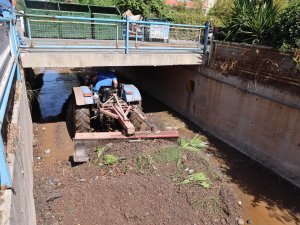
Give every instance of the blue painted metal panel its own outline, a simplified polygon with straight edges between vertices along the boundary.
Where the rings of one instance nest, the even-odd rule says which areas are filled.
[[[90,89],[88,88],[90,87],[84,86],[80,86],[80,88],[82,91],[83,95],[86,94],[91,94],[92,93]]]
[[[141,101],[142,99],[139,91],[134,85],[130,84],[124,84],[123,87],[123,96],[122,96],[126,102],[134,102]]]
[[[38,49],[116,49],[116,47],[110,46],[76,46],[72,45],[68,46],[56,45],[38,45],[33,47],[33,48]],[[163,51],[166,50],[170,51],[183,50],[190,50],[194,52],[199,52],[199,48],[195,47],[196,48],[183,48],[165,47],[139,47],[137,48],[133,46],[134,47],[128,47],[128,49],[134,49],[139,50],[137,49],[144,50],[154,50],[158,51],[159,50]],[[30,46],[20,46],[23,48],[30,48]],[[117,49],[127,49],[124,47],[120,47]]]
[[[9,96],[10,96],[13,83],[16,73],[19,79],[21,79],[20,67],[19,62],[19,46],[20,44],[15,24],[15,14],[14,10],[5,10],[2,12],[4,17],[0,17],[0,22],[8,22],[9,26],[10,47],[13,54],[14,62],[10,70],[10,73],[7,82],[2,84],[4,88],[3,94],[0,98],[0,130],[2,127],[7,108]],[[6,155],[5,148],[2,135],[0,133],[0,185],[8,188],[12,188],[12,182],[10,172],[6,160]]]
[[[2,135],[0,135],[0,181],[1,187],[12,187],[12,183],[10,174],[6,160],[5,147],[3,142]]]
[[[88,94],[92,95],[92,93],[90,89],[88,88],[90,87],[84,86],[80,86],[80,88],[82,91],[83,95]],[[92,96],[87,96],[89,97],[84,96],[85,102],[87,105],[92,104],[94,104],[94,100],[93,100]]]
[[[26,21],[27,30],[27,34],[30,42],[30,46],[32,43],[32,38],[31,31],[30,20],[29,19],[27,19],[23,21]]]
[[[35,45],[33,46],[23,45],[19,47],[25,48],[29,48],[44,49],[116,49],[116,47],[114,46],[102,46],[88,45],[82,46],[84,45],[70,45],[66,46],[60,45]],[[125,47],[120,47],[117,49],[125,49]]]
[[[129,52],[129,16],[126,16],[126,28],[125,43],[125,53],[128,54]]]
[[[7,165],[6,158],[5,147],[3,141],[2,135],[0,135],[0,180],[1,186],[12,187],[12,183],[11,179],[10,172]],[[10,73],[10,76],[8,80],[7,84],[5,84],[5,90],[0,102],[0,130],[2,127],[9,97],[14,77],[16,72],[17,64],[18,63],[14,63]]]

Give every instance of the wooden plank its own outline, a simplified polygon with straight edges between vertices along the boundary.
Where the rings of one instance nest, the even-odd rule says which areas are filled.
[[[81,106],[85,105],[85,101],[82,91],[80,87],[73,87],[73,92],[74,90],[76,104],[77,106]]]

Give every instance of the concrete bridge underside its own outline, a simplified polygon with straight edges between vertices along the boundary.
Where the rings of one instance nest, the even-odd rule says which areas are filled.
[[[202,50],[187,49],[181,50],[172,48],[172,44],[165,46],[164,50],[154,49],[144,49],[137,47],[129,49],[129,53],[125,55],[125,50],[122,48],[124,44],[121,40],[119,43],[119,48],[113,47],[115,43],[112,41],[91,42],[91,40],[80,40],[80,43],[86,44],[86,48],[79,48],[79,40],[52,40],[46,39],[33,40],[31,45],[26,38],[27,45],[32,47],[24,48],[21,52],[21,59],[23,68],[42,67],[91,67],[114,66],[161,66],[184,65],[199,65],[203,63],[203,57]],[[129,42],[130,46],[135,46],[134,40]],[[107,49],[99,49],[98,46],[107,47]]]
[[[202,56],[198,53],[188,53],[176,52],[171,53],[167,52],[156,53],[147,52],[143,53],[139,52],[137,53],[133,52],[128,54],[114,52],[92,51],[87,52],[85,51],[61,51],[58,50],[50,52],[44,51],[21,52],[21,60],[23,68],[42,67],[87,67],[122,66],[160,66],[183,65],[198,65],[202,64]]]

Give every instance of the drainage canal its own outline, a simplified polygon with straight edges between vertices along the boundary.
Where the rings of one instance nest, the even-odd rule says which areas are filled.
[[[245,223],[263,225],[300,224],[300,191],[280,178],[230,147],[210,136],[206,135],[198,128],[184,119],[162,103],[143,93],[143,107],[147,115],[163,129],[177,128],[181,136],[191,139],[198,133],[203,140],[208,142],[208,147],[199,151],[196,155],[193,151],[180,150],[176,143],[167,140],[143,141],[132,143],[110,143],[103,149],[98,149],[92,154],[90,163],[75,165],[70,162],[73,151],[72,141],[68,131],[66,119],[67,115],[68,101],[73,86],[77,86],[79,82],[78,78],[72,70],[65,74],[56,70],[48,70],[38,76],[35,82],[31,82],[33,89],[29,91],[37,101],[32,101],[32,115],[34,123],[34,193],[38,224],[176,224],[236,224],[238,219],[243,219]],[[202,172],[209,181],[210,188],[206,189],[198,185],[180,185],[184,180],[197,172]],[[111,156],[110,164],[104,160]],[[172,154],[167,153],[166,150],[172,149]]]

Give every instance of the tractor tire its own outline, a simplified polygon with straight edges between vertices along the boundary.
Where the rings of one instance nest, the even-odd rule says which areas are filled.
[[[88,107],[79,107],[75,106],[74,109],[74,122],[75,132],[78,133],[89,132],[91,131],[90,120],[90,111]]]
[[[137,112],[131,112],[130,114],[130,118],[129,118],[131,122],[134,126],[137,131],[139,131],[140,130],[142,125],[144,122],[144,121],[139,115]],[[140,108],[139,106],[138,111],[139,109],[141,113],[142,111],[141,106]]]

